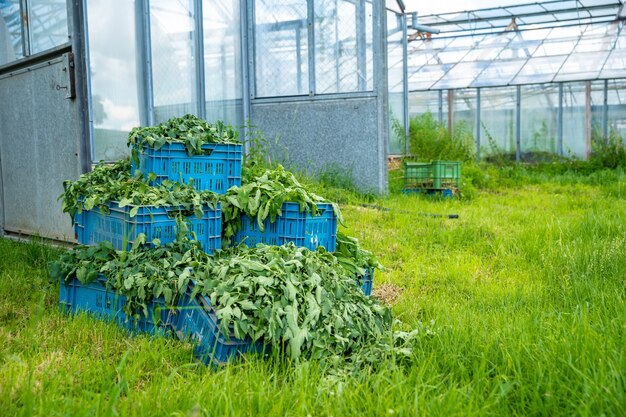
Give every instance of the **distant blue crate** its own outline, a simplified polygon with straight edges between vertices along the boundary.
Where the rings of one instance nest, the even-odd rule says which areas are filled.
[[[202,144],[203,155],[188,156],[185,145],[181,143],[166,144],[158,150],[145,146],[139,150],[139,167],[131,164],[131,176],[137,168],[146,176],[149,172],[156,174],[155,184],[160,184],[167,179],[176,182],[183,182],[189,184],[192,178],[194,186],[197,190],[207,190],[223,194],[233,185],[241,186],[242,164],[242,144]]]
[[[146,235],[148,243],[157,237],[163,244],[175,241],[177,233],[175,214],[180,212],[181,208],[168,207],[140,206],[136,216],[130,217],[131,206],[120,208],[117,202],[113,202],[108,205],[110,212],[106,214],[101,212],[98,207],[76,214],[74,220],[74,227],[78,243],[89,245],[107,241],[111,242],[116,250],[130,249],[138,234],[142,233]],[[203,208],[203,216],[199,219],[193,214],[186,216],[190,223],[190,236],[192,231],[204,250],[209,253],[221,247],[221,205],[211,210],[206,204]],[[124,246],[125,237],[127,242],[126,248]]]
[[[221,366],[228,362],[236,359],[246,352],[262,353],[266,347],[261,342],[253,343],[249,337],[244,340],[236,339],[232,333],[226,337],[220,330],[220,323],[215,311],[207,297],[201,294],[192,297],[193,283],[190,283],[184,295],[180,297],[178,306],[173,324],[176,333],[181,340],[191,339],[195,342],[194,355],[206,365]]]
[[[439,195],[443,197],[449,198],[455,196],[455,190],[447,188],[441,189],[426,189],[410,188],[406,188],[402,190],[402,194],[420,194],[431,195],[431,196],[435,195]]]
[[[154,300],[148,304],[148,318],[141,313],[141,318],[128,320],[123,310],[127,302],[126,296],[117,293],[113,290],[105,288],[106,279],[100,274],[99,279],[85,286],[76,279],[67,284],[61,278],[60,291],[60,305],[63,310],[70,313],[75,313],[83,311],[115,323],[133,333],[145,333],[165,335],[169,331],[171,319],[170,310],[166,308],[163,297]]]
[[[241,215],[241,228],[235,236],[235,245],[245,240],[245,244],[252,247],[259,243],[271,245],[281,245],[291,242],[298,246],[302,246],[314,251],[319,246],[323,246],[328,252],[335,252],[336,245],[337,218],[334,214],[332,204],[326,203],[316,204],[320,215],[312,216],[310,212],[300,211],[298,203],[287,202],[283,203],[281,216],[277,217],[275,222],[271,223],[269,218],[265,219],[263,233],[259,229],[256,218],[251,219],[245,215]]]
[[[375,269],[371,267],[366,269],[365,275],[357,277],[361,286],[362,290],[366,296],[370,296],[372,291],[373,285],[374,273]]]

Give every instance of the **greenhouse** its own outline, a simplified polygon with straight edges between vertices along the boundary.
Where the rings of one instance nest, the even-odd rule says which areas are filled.
[[[532,159],[535,154],[551,154],[582,159],[588,158],[594,140],[605,140],[608,136],[623,137],[626,133],[626,108],[624,104],[626,89],[626,34],[623,29],[626,12],[620,0],[575,0],[571,1],[554,1],[427,16],[407,15],[407,35],[390,39],[390,99],[393,117],[403,124],[407,116],[430,112],[434,118],[451,129],[464,128],[473,134],[479,158],[496,154],[505,154],[516,160]],[[390,154],[401,154],[407,151],[397,137],[390,142]],[[429,31],[419,30],[424,25]]]
[[[242,139],[260,131],[271,144],[273,156],[297,170],[313,174],[332,169],[350,177],[359,188],[383,194],[387,189],[387,146],[389,133],[386,45],[386,3],[358,0],[248,0],[190,0],[175,2],[160,0],[0,0],[0,128],[2,159],[2,225],[5,233],[34,234],[69,241],[73,234],[57,203],[63,180],[75,178],[100,160],[110,162],[129,154],[125,139],[132,127],[153,125],[189,113],[211,121],[222,120],[239,128]],[[394,0],[387,5],[400,12],[400,5]],[[26,169],[29,175],[16,175]]]

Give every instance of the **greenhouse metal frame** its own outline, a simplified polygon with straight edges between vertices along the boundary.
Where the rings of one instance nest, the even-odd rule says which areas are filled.
[[[626,110],[623,99],[626,84],[626,33],[623,29],[626,13],[620,0],[574,0],[570,1],[552,1],[420,17],[410,15],[404,24],[408,30],[401,46],[394,49],[390,41],[390,76],[399,73],[400,62],[407,77],[390,79],[390,102],[408,131],[408,113],[415,114],[430,112],[442,123],[453,129],[461,122],[474,135],[478,157],[497,153],[510,153],[517,160],[523,160],[526,153],[543,152],[586,159],[591,151],[593,139],[626,136]],[[391,139],[390,153],[407,153],[400,141]],[[421,24],[440,32],[430,33],[410,29]]]

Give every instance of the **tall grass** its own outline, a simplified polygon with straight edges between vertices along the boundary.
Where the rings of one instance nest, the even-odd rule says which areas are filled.
[[[68,316],[58,311],[58,283],[48,281],[44,264],[56,254],[35,246],[0,239],[0,375],[0,408],[2,415],[143,416],[243,416],[442,415],[492,416],[513,415],[626,415],[626,287],[624,279],[626,275],[626,177],[622,171],[603,171],[594,177],[569,171],[555,176],[513,171],[501,174],[512,182],[508,185],[497,183],[477,192],[472,201],[424,199],[394,194],[377,202],[387,210],[361,207],[358,199],[343,207],[348,230],[377,255],[387,270],[376,273],[374,289],[384,284],[395,285],[402,293],[393,310],[407,329],[424,325],[430,330],[418,339],[412,360],[405,364],[391,359],[372,374],[340,377],[322,371],[315,363],[292,364],[249,357],[243,362],[218,370],[207,369],[193,361],[191,344],[156,337],[130,336],[115,326],[84,315]],[[458,220],[427,215],[458,213]]]

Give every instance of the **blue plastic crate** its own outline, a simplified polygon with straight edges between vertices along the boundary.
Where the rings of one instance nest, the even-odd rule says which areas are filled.
[[[357,277],[360,285],[361,285],[362,290],[366,296],[370,296],[372,291],[373,285],[374,273],[375,269],[371,267],[366,269],[365,275]]]
[[[163,297],[153,300],[148,306],[148,317],[142,316],[138,319],[127,319],[123,309],[127,302],[127,297],[105,287],[106,279],[100,274],[99,279],[85,286],[76,279],[67,284],[61,278],[60,289],[60,305],[63,310],[69,313],[86,312],[115,323],[133,333],[145,333],[165,335],[169,331],[171,321],[170,310],[166,308]]]
[[[108,204],[109,213],[102,213],[98,207],[76,214],[74,220],[74,227],[78,243],[88,245],[97,244],[103,241],[110,241],[116,250],[130,249],[137,235],[141,233],[145,234],[149,243],[156,238],[160,239],[162,245],[176,240],[177,230],[175,216],[181,209],[173,207],[140,206],[136,216],[130,217],[131,206],[120,208],[116,201]],[[192,231],[204,250],[209,253],[221,247],[221,205],[211,210],[206,204],[203,208],[203,216],[199,219],[193,214],[186,217],[190,223],[190,236]],[[125,237],[127,242],[126,248],[124,246]]]
[[[195,342],[194,353],[196,357],[206,365],[220,366],[239,357],[244,353],[249,352],[262,353],[266,347],[260,342],[254,343],[248,337],[244,340],[236,339],[232,333],[226,337],[220,330],[220,323],[215,311],[210,302],[209,298],[201,294],[191,297],[194,283],[190,283],[184,295],[180,297],[178,306],[173,323],[177,336],[182,340],[191,339]]]
[[[158,150],[145,146],[139,150],[139,167],[131,164],[131,176],[137,168],[145,175],[152,172],[157,175],[154,184],[161,184],[163,180],[168,179],[172,181],[188,183],[193,179],[194,187],[198,190],[208,190],[216,193],[223,194],[231,187],[235,185],[240,186],[242,173],[242,144],[202,144],[203,155],[188,156],[185,145],[181,143],[166,144]]]
[[[303,246],[313,251],[319,246],[323,246],[328,252],[335,252],[336,246],[337,218],[334,213],[332,205],[328,203],[316,204],[320,214],[313,217],[309,211],[300,212],[298,203],[283,203],[281,216],[277,217],[275,222],[271,223],[269,217],[264,220],[264,232],[260,231],[256,218],[251,219],[245,215],[241,215],[241,228],[235,236],[235,245],[245,240],[245,244],[252,247],[259,243],[271,245],[281,245],[291,242],[298,246]]]

